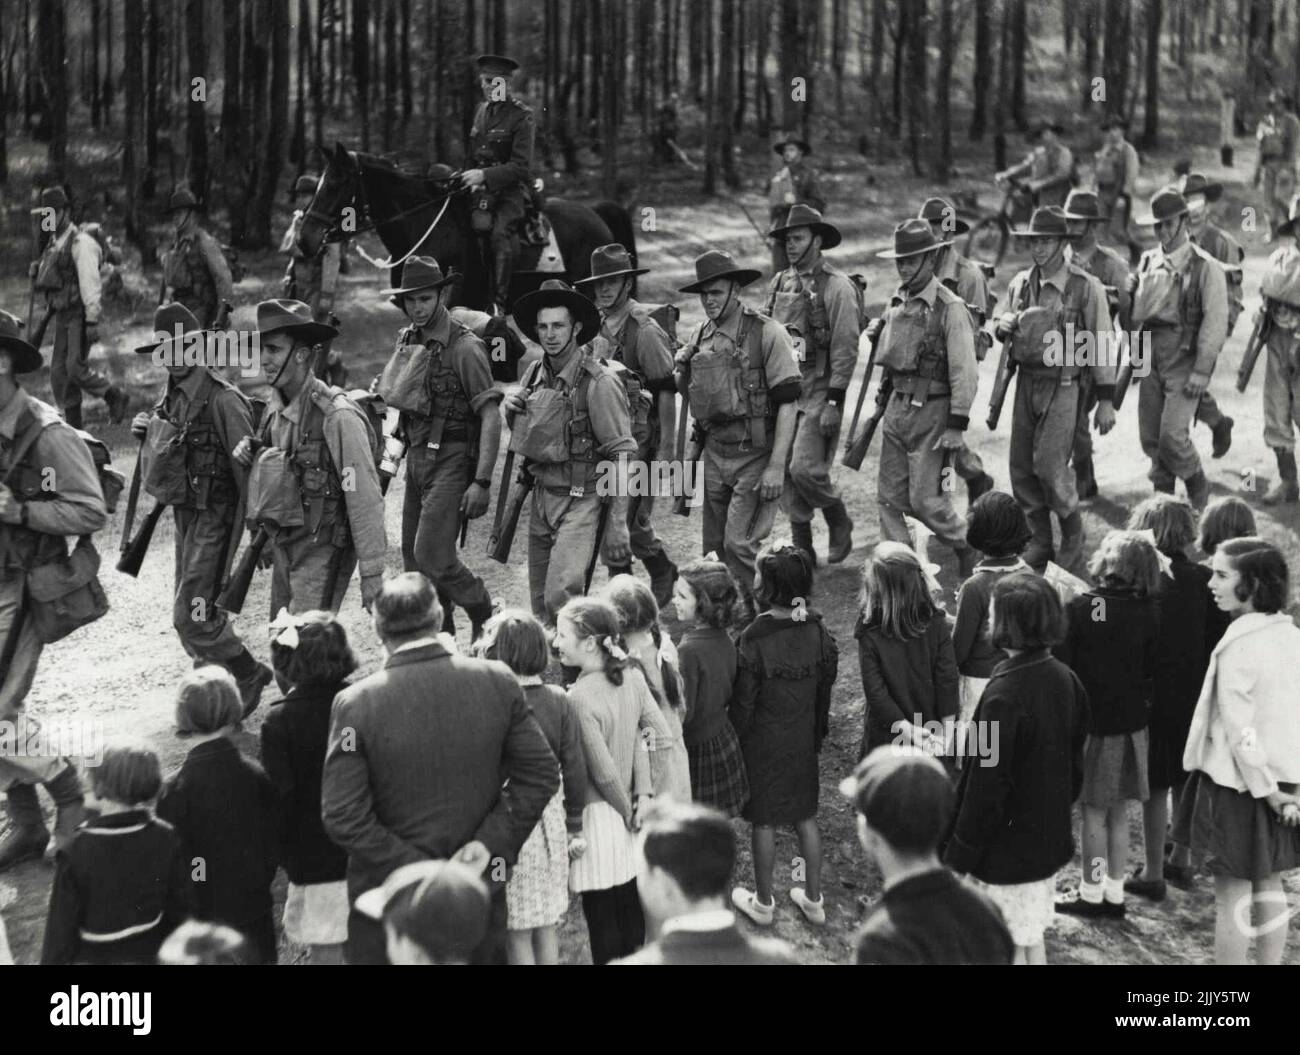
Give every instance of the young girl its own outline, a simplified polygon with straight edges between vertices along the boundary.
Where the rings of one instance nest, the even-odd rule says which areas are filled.
[[[686,713],[685,696],[670,639],[664,637],[660,628],[658,606],[649,587],[633,575],[620,573],[610,580],[601,595],[619,614],[621,633],[630,656],[637,661],[661,710],[664,723],[670,732],[667,743],[648,737],[645,743],[650,752],[653,792],[656,796],[671,797],[683,802],[692,801],[692,785],[688,757],[682,731]]]
[[[1207,557],[1212,557],[1218,545],[1229,539],[1255,536],[1257,532],[1253,512],[1248,504],[1236,496],[1223,496],[1208,503],[1200,518],[1198,546]]]
[[[737,672],[737,651],[728,631],[740,593],[724,562],[700,560],[679,570],[673,597],[677,617],[687,628],[678,647],[678,657],[685,690],[687,716],[684,735],[695,799],[715,807],[731,817],[738,816],[749,796],[749,785],[739,739],[726,713]]]
[[[786,541],[767,545],[757,554],[754,593],[766,610],[748,626],[739,639],[738,673],[729,714],[742,746],[752,791],[743,815],[752,825],[752,844],[756,892],[738,886],[732,893],[733,905],[757,924],[770,925],[774,918],[773,875],[775,863],[775,825],[794,825],[805,870],[805,886],[791,888],[790,897],[808,921],[820,925],[827,919],[820,887],[821,847],[816,818],[819,790],[818,753],[828,730],[831,691],[837,674],[838,650],[817,612],[811,609],[813,566],[810,554]]]
[[[271,662],[278,680],[292,687],[286,696],[271,708],[261,729],[261,762],[280,799],[279,847],[281,861],[289,880],[283,915],[284,933],[291,942],[309,946],[309,962],[318,965],[342,965],[349,907],[346,885],[347,855],[326,836],[321,818],[321,780],[328,739],[332,702],[357,666],[344,629],[331,613],[311,610],[294,616],[283,610],[271,625]]]
[[[578,669],[578,677],[568,691],[577,712],[587,770],[582,825],[585,852],[570,863],[570,887],[581,895],[594,964],[601,965],[637,950],[644,941],[645,925],[636,887],[636,864],[633,838],[640,802],[652,796],[649,752],[645,750],[638,726],[645,722],[656,737],[670,735],[643,675],[622,645],[617,611],[606,602],[591,598],[573,598],[558,612],[555,645],[561,663]]]
[[[260,962],[275,964],[277,955],[271,888],[279,860],[278,806],[276,790],[259,765],[243,757],[229,735],[242,717],[242,706],[235,679],[221,667],[205,666],[191,671],[181,683],[176,706],[177,732],[196,741],[179,770],[167,779],[158,800],[157,815],[175,828],[190,873],[197,919],[229,925],[249,938]]]
[[[1259,538],[1242,538],[1220,543],[1214,552],[1210,588],[1214,603],[1232,619],[1227,632],[1215,648],[1195,710],[1183,760],[1190,776],[1175,819],[1175,840],[1203,854],[1216,881],[1215,961],[1219,964],[1246,964],[1251,934],[1256,936],[1256,961],[1261,965],[1280,965],[1285,949],[1288,909],[1280,873],[1300,866],[1300,708],[1296,707],[1294,657],[1300,654],[1300,632],[1284,610],[1290,597],[1287,565],[1279,549]]]
[[[985,555],[959,590],[955,625],[953,631],[953,650],[959,676],[960,718],[965,721],[970,719],[989,679],[1005,655],[990,639],[988,614],[992,591],[1000,580],[1009,574],[1030,569],[1020,556],[1032,535],[1020,504],[1010,495],[994,490],[983,494],[967,511],[967,543]]]
[[[1077,673],[1089,697],[1089,728],[1084,750],[1084,779],[1081,797],[1083,873],[1077,898],[1056,903],[1057,912],[1089,917],[1122,917],[1125,913],[1123,880],[1128,845],[1127,802],[1148,799],[1148,715],[1157,651],[1159,619],[1155,598],[1160,576],[1156,550],[1147,539],[1130,531],[1112,531],[1102,540],[1089,565],[1095,588],[1072,599],[1066,606],[1068,632],[1056,655]]]
[[[1166,895],[1165,877],[1184,884],[1191,877],[1185,848],[1173,851],[1182,858],[1169,866],[1165,860],[1170,790],[1177,804],[1186,780],[1182,755],[1211,649],[1223,631],[1210,613],[1209,568],[1192,562],[1186,553],[1196,538],[1195,514],[1187,503],[1167,494],[1157,494],[1143,501],[1131,514],[1128,529],[1152,532],[1157,549],[1170,561],[1156,597],[1160,621],[1149,728],[1148,775],[1150,795],[1143,809],[1145,856],[1144,869],[1124,883],[1126,891],[1159,901]]]
[[[974,876],[1002,912],[1016,946],[1016,964],[1045,964],[1044,932],[1052,917],[1056,872],[1073,858],[1072,806],[1082,784],[1083,747],[1087,730],[1088,699],[1079,678],[1049,652],[1065,634],[1065,617],[1056,591],[1045,580],[1026,571],[999,577],[992,589],[992,641],[1007,657],[997,665],[975,711],[975,721],[998,731],[999,753],[993,765],[965,765],[958,788],[958,804],[944,859],[954,870]]]
[[[923,724],[933,722],[945,723],[958,713],[958,676],[947,618],[933,604],[920,561],[910,548],[898,542],[880,542],[863,565],[859,615],[855,629],[865,701],[864,730],[859,759],[881,744],[913,743],[942,755],[944,747]]]
[[[475,648],[480,656],[505,663],[516,674],[530,708],[561,766],[562,783],[522,848],[514,870],[506,885],[509,963],[549,965],[559,963],[558,924],[568,906],[569,860],[582,854],[583,794],[587,778],[578,715],[567,694],[559,686],[543,684],[541,676],[548,666],[549,649],[544,628],[528,611],[507,608],[489,620]]]
[[[186,918],[190,908],[189,866],[182,854],[180,841],[170,825],[156,819],[148,808],[162,784],[159,757],[148,747],[122,744],[107,747],[99,765],[88,770],[99,811],[57,855],[41,960],[42,964],[152,964],[165,937]]]

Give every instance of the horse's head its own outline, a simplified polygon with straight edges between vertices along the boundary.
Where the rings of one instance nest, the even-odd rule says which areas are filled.
[[[319,252],[330,233],[345,227],[345,210],[351,208],[351,230],[357,229],[359,218],[356,214],[360,207],[356,202],[359,186],[359,170],[355,156],[340,144],[336,144],[334,152],[326,154],[327,161],[313,198],[304,214],[297,240],[297,251],[311,258]]]

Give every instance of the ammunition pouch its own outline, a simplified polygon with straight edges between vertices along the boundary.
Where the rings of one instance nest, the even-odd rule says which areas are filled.
[[[569,426],[574,413],[570,396],[548,387],[539,387],[528,394],[525,414],[516,416],[512,430],[510,449],[530,462],[545,464],[561,464],[570,459]]]
[[[730,426],[743,425],[743,441],[753,450],[765,450],[770,444],[768,421],[772,415],[761,348],[761,326],[753,325],[759,317],[742,308],[743,315],[734,347],[724,350],[713,348],[707,350],[697,349],[689,358],[688,398],[692,415],[708,430],[716,442],[732,442]]]
[[[279,447],[266,447],[259,452],[250,470],[246,487],[246,516],[252,523],[273,525],[278,528],[296,528],[305,525],[304,501],[302,491],[289,454]]]
[[[47,644],[60,640],[77,629],[100,618],[108,611],[109,605],[97,575],[100,564],[100,557],[89,536],[81,536],[70,554],[46,563],[35,565],[26,575],[26,611],[28,622],[38,639]]]

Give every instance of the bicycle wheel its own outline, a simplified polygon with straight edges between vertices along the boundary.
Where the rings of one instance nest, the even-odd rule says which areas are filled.
[[[1000,264],[1005,254],[1009,240],[1009,229],[1004,219],[1000,216],[988,216],[973,225],[966,238],[963,255],[978,262],[987,262],[996,267]]]

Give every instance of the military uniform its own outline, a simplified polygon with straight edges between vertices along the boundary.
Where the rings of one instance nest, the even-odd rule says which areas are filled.
[[[248,470],[230,456],[241,440],[253,433],[252,407],[242,393],[214,371],[198,366],[180,381],[171,378],[150,419],[142,453],[143,488],[160,503],[172,507],[175,524],[175,587],[172,623],[187,654],[198,663],[214,663],[229,667],[238,679],[248,676],[251,659],[243,645],[228,618],[214,603],[227,565],[228,550],[236,543],[243,526],[235,523],[238,500]]]
[[[54,340],[50,369],[50,384],[55,401],[75,427],[80,425],[83,392],[109,401],[117,394],[108,378],[89,366],[90,345],[86,338],[86,326],[98,325],[101,309],[101,275],[102,251],[98,242],[70,222],[51,237],[39,261],[35,285],[53,314]]]
[[[558,612],[569,599],[583,594],[586,569],[593,556],[602,499],[597,490],[600,462],[636,452],[627,392],[615,372],[582,349],[571,347],[558,371],[546,354],[529,369],[524,382],[525,413],[507,416],[512,430],[511,449],[524,458],[534,479],[529,526],[529,584],[533,615],[552,626]]]
[[[0,411],[0,477],[23,507],[21,524],[0,524],[0,650],[12,644],[12,658],[0,674],[0,720],[13,722],[16,736],[0,756],[0,785],[7,793],[11,828],[1,856],[6,865],[41,852],[48,840],[35,785],[45,783],[61,812],[55,834],[70,838],[78,818],[65,818],[65,813],[80,806],[81,794],[76,772],[64,758],[51,756],[38,746],[27,751],[28,737],[39,735],[39,726],[24,717],[24,701],[33,683],[43,645],[23,610],[26,576],[31,569],[64,558],[68,539],[97,532],[108,522],[105,501],[94,464],[83,440],[61,420],[55,409],[20,389]],[[29,445],[24,442],[34,428],[39,430]],[[47,489],[52,479],[56,489]]]
[[[529,182],[532,178],[533,155],[535,138],[535,120],[531,109],[512,96],[502,100],[481,102],[474,115],[468,149],[469,158],[484,172],[484,193],[492,213],[491,244],[494,256],[498,301],[505,301],[516,251],[513,229],[525,216]]]
[[[1064,144],[1058,143],[1051,147],[1043,143],[1035,147],[1020,164],[1008,170],[1006,174],[1008,178],[1028,177],[1029,188],[1034,195],[1038,206],[1060,205],[1068,195],[1070,178],[1074,164],[1073,153]]]
[[[843,505],[830,473],[839,433],[823,436],[820,426],[822,413],[831,399],[841,408],[856,365],[860,324],[858,293],[850,277],[821,258],[810,268],[800,270],[790,266],[775,276],[769,291],[766,313],[782,324],[789,333],[801,374],[801,390],[798,402],[799,416],[791,449],[784,504],[792,526],[810,524],[816,511]]]
[[[984,327],[994,303],[985,273],[980,266],[950,246],[940,252],[935,276],[941,284],[959,296],[966,304],[971,316],[977,362],[982,362],[991,344],[991,338]],[[993,479],[986,474],[981,457],[964,443],[953,458],[953,466],[958,475],[968,484],[971,501],[993,487]]]
[[[661,440],[661,420],[658,412],[660,399],[674,399],[674,350],[669,335],[650,314],[649,309],[629,297],[618,312],[603,317],[600,332],[589,347],[596,356],[624,366],[631,372],[629,402],[633,436],[638,446],[629,461],[649,466],[658,456]],[[628,527],[632,554],[654,572],[670,564],[652,521],[655,494],[630,496]],[[649,481],[648,468],[641,479]]]
[[[718,321],[707,320],[695,329],[684,351],[688,381],[687,394],[692,415],[703,434],[704,509],[703,552],[720,554],[746,597],[752,595],[756,553],[773,528],[778,502],[762,500],[758,487],[772,456],[776,416],[781,405],[798,401],[803,379],[787,331],[778,323],[738,303],[725,318]]]
[[[258,451],[250,471],[248,486],[248,518],[270,531],[273,575],[270,608],[273,615],[285,606],[293,613],[314,609],[338,611],[354,567],[359,566],[362,579],[376,580],[383,575],[386,544],[383,500],[374,459],[373,437],[363,411],[343,393],[310,376],[298,396],[286,406],[277,395],[260,432],[266,444]]]
[[[1190,437],[1190,426],[1199,399],[1184,395],[1183,388],[1190,378],[1208,384],[1227,334],[1229,303],[1224,269],[1203,249],[1189,241],[1168,255],[1159,246],[1144,253],[1138,265],[1139,284],[1133,302],[1133,324],[1151,338],[1151,372],[1142,379],[1139,400],[1139,427],[1143,449],[1151,461],[1150,477],[1157,490],[1173,493],[1176,477],[1189,482],[1189,496],[1196,505],[1204,505],[1206,486],[1198,453]]]
[[[1262,190],[1272,230],[1287,220],[1289,203],[1296,190],[1296,159],[1297,145],[1300,140],[1300,119],[1285,109],[1281,114],[1266,113],[1257,125],[1256,137],[1259,145],[1258,172],[1262,179]]]
[[[297,235],[303,213],[298,209],[281,243],[281,252],[290,256],[283,285],[285,298],[303,301],[310,306],[313,319],[318,322],[328,322],[332,313],[339,280],[341,257],[341,242],[327,241],[315,257],[306,257],[297,250]]]
[[[1062,526],[1062,549],[1082,541],[1082,525],[1078,518],[1076,485],[1068,467],[1079,419],[1079,375],[1088,372],[1096,399],[1113,401],[1116,370],[1112,355],[1099,355],[1091,365],[1077,361],[1082,348],[1071,344],[1085,334],[1110,335],[1112,326],[1105,290],[1097,279],[1075,264],[1063,263],[1053,275],[1042,275],[1035,265],[1012,278],[1005,299],[1006,309],[1017,314],[1018,330],[1010,339],[1017,372],[1010,451],[1010,468],[1013,494],[1025,512],[1033,535],[1027,562],[1038,569],[1055,555],[1050,514],[1055,513]],[[1059,363],[1045,362],[1049,338],[1064,352]],[[1027,316],[1029,309],[1043,309],[1043,314]]]
[[[934,447],[947,428],[965,429],[979,382],[970,312],[964,300],[933,277],[915,294],[900,288],[889,303],[878,343],[877,358],[893,388],[881,424],[882,441],[878,481],[881,533],[886,539],[912,544],[905,519],[909,514],[927,526],[941,540],[960,553],[967,551],[964,522],[954,509],[943,476],[944,463],[955,453]]]
[[[219,244],[211,234],[199,226],[195,220],[186,230],[175,236],[163,259],[164,300],[174,301],[188,308],[203,328],[211,328],[216,324],[222,305],[233,300],[232,272]]]
[[[791,207],[796,204],[806,204],[824,214],[826,203],[821,190],[817,171],[802,157],[794,164],[785,164],[770,178],[768,192],[770,221],[773,227],[784,221]],[[783,242],[778,238],[772,245],[772,265],[774,271],[784,270],[789,264]]]
[[[1215,224],[1207,222],[1199,233],[1189,232],[1193,241],[1223,265],[1228,295],[1228,312],[1227,335],[1231,335],[1244,306],[1244,274],[1242,268],[1245,254],[1244,249],[1237,241]],[[1224,416],[1213,395],[1208,389],[1200,398],[1194,419],[1216,430],[1224,420]]]
[[[482,407],[501,401],[501,391],[493,386],[486,348],[480,339],[444,310],[432,324],[426,337],[412,324],[399,333],[393,362],[410,360],[411,350],[422,344],[428,353],[427,367],[414,384],[401,392],[390,386],[391,371],[386,369],[378,389],[387,404],[400,410],[400,434],[408,446],[402,525],[402,553],[404,569],[422,571],[451,602],[465,609],[478,624],[491,614],[492,601],[481,578],[469,570],[459,557],[457,546],[461,501],[477,473]]]
[[[1140,168],[1140,160],[1136,149],[1124,138],[1116,145],[1108,141],[1094,154],[1094,168],[1098,197],[1109,221],[1107,225],[1111,236],[1122,240],[1126,238],[1126,221],[1131,218],[1126,212],[1121,223],[1118,205],[1122,198],[1131,203],[1136,191],[1136,183]]]
[[[1280,470],[1282,490],[1268,499],[1270,505],[1282,497],[1287,501],[1296,501],[1297,474],[1294,450],[1295,440],[1294,426],[1300,423],[1300,249],[1293,243],[1276,250],[1270,255],[1261,290],[1271,317],[1266,344],[1267,354],[1263,399],[1265,444],[1274,451]]]

